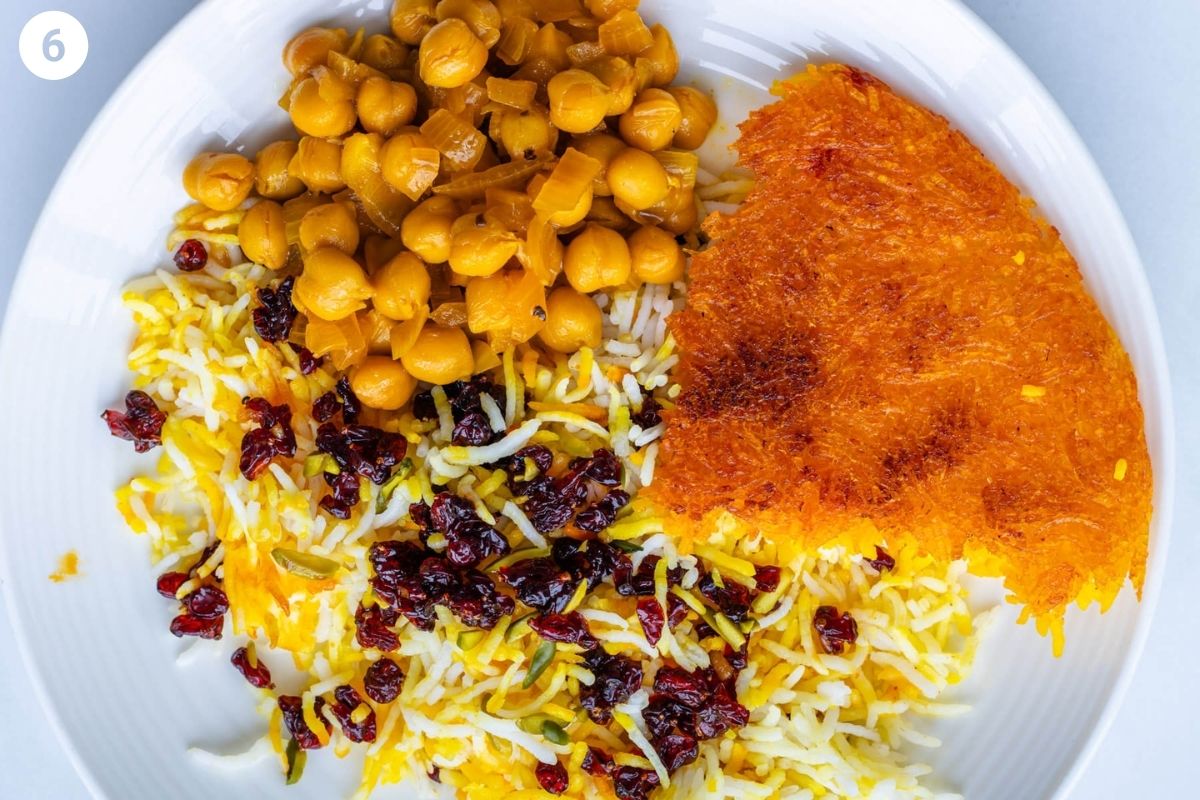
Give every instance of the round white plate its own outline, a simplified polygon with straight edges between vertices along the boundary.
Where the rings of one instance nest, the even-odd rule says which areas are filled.
[[[95,796],[124,800],[342,797],[356,769],[325,754],[312,759],[304,781],[286,790],[269,760],[231,771],[186,754],[191,746],[232,753],[253,740],[261,729],[248,692],[219,649],[201,650],[176,663],[184,644],[167,633],[171,609],[156,596],[145,543],[127,531],[112,507],[111,490],[157,456],[134,457],[128,445],[109,438],[98,413],[118,402],[128,383],[124,362],[132,327],[117,299],[122,282],[168,262],[163,246],[172,213],[186,201],[177,177],[192,154],[203,149],[255,148],[286,129],[286,116],[274,105],[286,82],[278,53],[291,34],[314,22],[385,27],[384,0],[291,0],[285,4],[208,0],[164,38],[114,96],[77,149],[43,212],[14,289],[0,351],[0,534],[8,599],[29,668],[67,751]],[[948,117],[1036,200],[1076,254],[1091,289],[1130,352],[1139,378],[1156,478],[1156,513],[1145,597],[1140,606],[1128,591],[1103,619],[1094,611],[1070,615],[1065,657],[1053,660],[1048,642],[1004,616],[988,637],[975,676],[959,693],[975,706],[973,713],[939,726],[945,747],[918,755],[934,764],[943,784],[975,800],[1034,800],[1063,795],[1109,722],[1141,648],[1165,558],[1174,469],[1172,423],[1167,372],[1156,314],[1132,240],[1101,176],[1073,130],[1036,79],[983,24],[950,0],[643,0],[643,13],[670,26],[685,63],[685,77],[716,91],[725,121],[708,155],[719,159],[747,110],[767,101],[766,86],[813,60],[842,60],[865,68]],[[46,580],[61,553],[78,550],[84,576],[59,585]]]

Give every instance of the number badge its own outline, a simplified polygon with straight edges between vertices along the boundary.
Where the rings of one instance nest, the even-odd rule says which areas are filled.
[[[45,11],[34,16],[24,26],[19,37],[19,53],[22,61],[28,70],[37,77],[47,80],[60,80],[75,74],[82,66],[88,54],[88,37],[82,24],[70,14],[60,11]]]

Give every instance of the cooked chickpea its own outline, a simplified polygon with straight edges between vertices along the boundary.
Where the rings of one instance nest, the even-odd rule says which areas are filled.
[[[354,393],[367,407],[389,411],[399,410],[409,400],[416,387],[416,382],[400,363],[385,355],[370,355],[350,374],[350,386]]]
[[[570,354],[585,346],[595,348],[599,346],[601,341],[602,317],[601,310],[590,297],[568,286],[562,286],[553,290],[547,299],[545,324],[539,332],[539,336],[545,345],[555,351]]]
[[[382,34],[374,34],[366,38],[363,47],[361,57],[362,63],[380,71],[389,73],[404,67],[409,53],[408,48],[393,37]]]
[[[651,27],[653,42],[651,46],[637,55],[639,59],[645,59],[651,70],[650,78],[653,86],[666,86],[674,80],[679,70],[679,57],[671,36],[665,27],[660,24],[656,24]]]
[[[399,133],[386,141],[379,152],[379,166],[385,181],[415,202],[428,190],[438,175],[441,159],[439,151],[432,147],[422,133]]]
[[[661,205],[661,213],[657,207],[655,211],[660,214],[660,220],[658,224],[663,228],[677,235],[681,235],[695,229],[699,221],[699,216],[694,191],[680,187],[673,187]]]
[[[574,138],[572,144],[576,149],[600,162],[602,168],[593,182],[593,194],[604,197],[613,195],[607,179],[607,170],[615,156],[626,149],[626,145],[617,137],[607,133],[597,133]]]
[[[434,196],[417,205],[404,219],[401,228],[401,238],[404,245],[428,264],[439,264],[449,260],[451,245],[451,228],[458,215],[458,209],[453,199],[441,196]]]
[[[395,0],[390,17],[390,26],[393,33],[400,42],[409,45],[418,45],[436,22],[434,14],[435,0]]]
[[[587,133],[602,123],[607,113],[609,102],[607,87],[595,75],[580,69],[570,69],[559,73],[550,79],[547,89],[549,98],[551,122],[558,128],[569,133]]]
[[[692,87],[674,87],[668,90],[680,106],[681,112],[681,122],[672,142],[675,147],[694,151],[703,144],[716,121],[718,111],[715,103],[710,95]]]
[[[301,76],[316,67],[325,65],[330,51],[345,52],[350,42],[350,36],[345,29],[334,29],[319,27],[313,27],[299,33],[288,42],[283,51],[283,63],[293,76]]]
[[[619,128],[622,138],[630,145],[648,151],[660,150],[670,145],[682,123],[682,113],[679,104],[669,92],[661,89],[645,89],[637,96],[633,104],[619,119]]]
[[[431,278],[425,265],[418,257],[409,252],[401,252],[390,260],[373,275],[372,282],[375,290],[373,301],[375,309],[381,314],[393,320],[400,321],[411,319],[420,309],[428,304],[431,290]]]
[[[474,357],[469,339],[461,329],[454,327],[444,327],[428,322],[422,329],[416,340],[402,357],[402,365],[412,376],[420,380],[439,385],[470,378],[474,365]]]
[[[356,115],[352,99],[343,99],[340,95],[340,86],[338,91],[323,91],[317,80],[310,77],[303,80],[293,88],[289,101],[289,112],[293,125],[304,134],[317,137],[336,137],[348,133],[355,125]]]
[[[254,183],[254,165],[242,155],[230,153],[201,153],[190,162],[183,174],[184,188],[191,197],[211,209],[219,211],[229,211],[240,205],[247,197]]]
[[[325,247],[309,252],[304,260],[304,269],[296,281],[294,289],[295,296],[309,312],[321,319],[333,322],[346,318],[365,306],[365,301],[371,298],[373,290],[362,267],[351,257],[335,248]]]
[[[468,83],[482,71],[487,61],[488,49],[463,20],[455,18],[449,18],[435,25],[421,41],[418,56],[419,72],[422,80],[429,86],[444,88],[454,88]]]
[[[415,118],[417,107],[417,96],[413,87],[406,83],[393,81],[380,77],[369,77],[361,83],[358,90],[356,103],[358,116],[363,128],[369,132],[379,133],[385,136],[390,136],[403,126],[409,124]]]
[[[682,279],[686,263],[685,254],[672,233],[657,227],[645,226],[633,233],[628,240],[631,258],[632,270],[635,276],[645,282],[655,284],[669,284]]]
[[[302,181],[308,189],[315,192],[332,193],[341,191],[346,185],[341,173],[342,143],[337,140],[330,140],[313,137],[303,137],[300,141],[296,152],[288,166],[289,173]]]
[[[281,269],[287,262],[288,248],[283,207],[271,200],[261,200],[253,205],[246,213],[238,227],[238,237],[239,245],[248,260],[275,269]]]
[[[346,201],[320,204],[306,212],[299,223],[299,240],[302,248],[307,252],[323,247],[333,247],[351,256],[357,250],[360,239],[360,232],[354,205]]]
[[[552,151],[557,143],[558,131],[551,123],[546,113],[537,109],[526,112],[504,111],[496,114],[495,123],[495,135],[499,142],[514,160],[529,152],[539,153]]]
[[[453,271],[460,275],[473,277],[490,275],[501,269],[518,251],[520,242],[512,233],[491,225],[464,224],[458,223],[452,234],[449,258],[449,263]]]
[[[618,286],[627,282],[631,272],[631,262],[629,248],[625,240],[619,233],[594,223],[589,223],[567,246],[564,259],[564,271],[571,286],[580,292],[591,293],[607,287]]]
[[[640,149],[629,147],[613,157],[606,171],[606,179],[615,199],[625,203],[636,210],[643,210],[663,201],[667,197],[670,187],[668,174],[660,162],[652,155]]]
[[[502,21],[501,14],[495,5],[487,0],[439,0],[435,10],[435,16],[439,22],[449,18],[460,18],[470,27],[472,31],[489,49],[497,43],[501,35],[500,30]]]
[[[571,36],[565,32],[560,30],[551,22],[540,27],[530,39],[525,61],[527,66],[541,62],[554,72],[568,68],[571,64],[567,49],[573,42]]]
[[[302,181],[287,169],[298,148],[297,142],[290,140],[280,140],[267,145],[257,153],[254,161],[255,171],[255,189],[259,195],[272,200],[286,200],[303,192],[305,187]]]

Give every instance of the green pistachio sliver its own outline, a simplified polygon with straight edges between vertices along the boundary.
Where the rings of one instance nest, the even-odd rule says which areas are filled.
[[[504,637],[506,643],[510,643],[520,638],[532,630],[529,622],[535,615],[533,612],[513,620],[505,632]]]
[[[323,473],[328,473],[334,475],[340,474],[340,468],[334,458],[328,454],[322,453],[316,453],[305,458],[303,469],[303,473],[306,478],[311,478]]]
[[[546,670],[554,659],[556,648],[553,642],[547,641],[542,641],[535,652],[531,662],[530,668],[522,683],[523,688],[530,688]]]
[[[625,553],[632,553],[639,552],[643,549],[641,545],[632,541],[624,540],[614,540],[608,543]]]
[[[339,564],[334,560],[313,554],[277,547],[271,551],[272,558],[280,567],[297,576],[312,579],[326,579],[332,577],[339,570]]]
[[[387,507],[395,491],[400,485],[405,480],[410,476],[413,470],[413,462],[408,458],[404,458],[399,464],[393,474],[381,487],[376,502],[376,513],[382,513]]]
[[[293,785],[300,781],[303,774],[306,763],[307,752],[301,749],[295,739],[289,739],[285,753],[287,763],[286,780],[286,785]]]
[[[552,718],[545,714],[537,713],[516,720],[517,727],[524,732],[535,735],[542,735],[544,724],[552,721]]]
[[[570,742],[570,738],[566,731],[560,724],[553,720],[547,720],[542,723],[541,733],[545,739],[557,745],[565,745]]]
[[[711,575],[714,585],[722,589],[726,588],[725,583],[718,568],[713,568]]]
[[[459,649],[465,651],[473,649],[480,644],[487,635],[487,631],[471,629],[460,632],[457,637],[457,645]]]

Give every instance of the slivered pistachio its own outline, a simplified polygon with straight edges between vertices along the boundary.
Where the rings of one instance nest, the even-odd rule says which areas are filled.
[[[277,547],[271,551],[272,558],[278,566],[297,576],[310,579],[326,579],[332,577],[341,566],[334,560],[313,554]]]
[[[323,453],[317,453],[306,457],[303,466],[303,473],[306,478],[311,478],[323,473],[328,473],[334,475],[340,474],[340,468],[331,455]]]
[[[680,599],[693,611],[702,616],[706,616],[709,613],[706,607],[695,595],[679,586],[674,586],[669,590]]]
[[[505,632],[504,637],[506,643],[510,643],[515,641],[530,632],[532,629],[529,622],[536,614],[531,613],[513,620]]]
[[[306,763],[307,752],[301,749],[295,739],[289,739],[285,753],[287,765],[286,778],[286,785],[294,785],[300,780],[303,774]]]
[[[734,622],[722,613],[714,612],[706,620],[714,630],[732,647],[739,651],[746,641],[745,637]]]
[[[395,491],[403,481],[409,477],[413,470],[413,462],[408,458],[404,458],[398,465],[392,475],[381,487],[376,502],[376,513],[382,513],[386,509]]]
[[[535,713],[517,720],[517,724],[518,728],[527,733],[538,735],[542,734],[545,723],[553,721],[551,717],[542,713]]]
[[[547,720],[542,725],[541,732],[544,738],[553,743],[559,745],[565,745],[570,742],[570,738],[566,731],[560,724],[553,720]]]
[[[609,544],[626,553],[632,553],[639,552],[643,549],[641,545],[632,541],[622,540],[614,540]]]
[[[714,568],[711,573],[711,577],[715,586],[722,589],[726,588],[725,583],[718,568]]]
[[[542,641],[535,652],[531,662],[529,670],[522,682],[523,689],[531,687],[546,670],[554,658],[557,649],[552,641]]]
[[[465,651],[473,649],[480,644],[487,635],[487,631],[471,629],[473,630],[465,630],[459,633],[456,642],[459,649]]]

